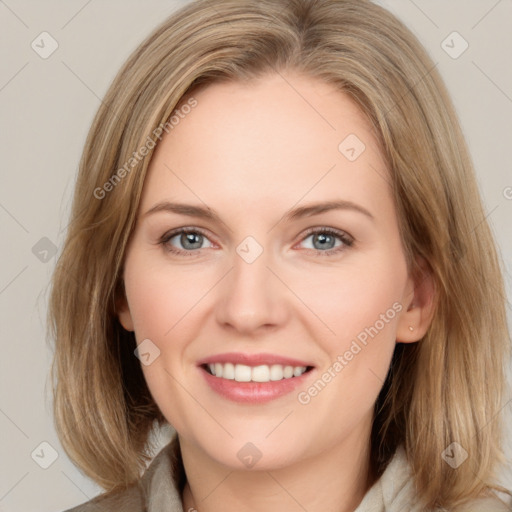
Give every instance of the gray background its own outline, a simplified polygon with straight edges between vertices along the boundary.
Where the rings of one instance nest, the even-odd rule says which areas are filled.
[[[0,511],[58,511],[85,501],[101,491],[70,464],[56,436],[51,416],[51,404],[48,374],[51,352],[45,341],[45,320],[49,278],[56,262],[54,251],[62,247],[78,162],[89,126],[102,98],[119,67],[145,36],[184,1],[58,0],[44,1],[0,0],[0,24],[2,65],[0,72],[1,143],[0,234],[2,242],[2,258],[0,268],[0,320],[2,340],[0,407]],[[512,158],[509,150],[512,140],[512,30],[512,0],[383,0],[382,4],[401,18],[426,46],[444,78],[453,97],[474,161],[489,220],[493,227],[506,269],[507,291],[511,298],[512,239],[509,234],[512,215]],[[42,47],[39,35],[46,30],[58,43],[58,49],[45,60],[30,46],[33,41]],[[512,397],[510,392],[503,408],[511,431]],[[508,468],[501,478],[512,488],[512,472]],[[458,32],[470,46],[456,59],[464,43],[453,31]],[[163,432],[159,443],[167,442],[169,432]],[[510,460],[512,453],[509,439],[506,451]],[[50,39],[45,39],[45,50],[50,49]]]

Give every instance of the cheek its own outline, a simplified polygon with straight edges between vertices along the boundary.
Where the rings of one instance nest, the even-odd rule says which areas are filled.
[[[375,326],[379,332],[392,337],[401,307],[400,303],[407,276],[405,262],[390,259],[387,265],[381,255],[380,260],[374,257],[366,264],[362,260],[356,265],[340,266],[340,269],[313,273],[302,279],[302,285],[298,292],[310,309],[324,324],[325,335],[332,340],[333,349],[342,349],[346,343],[360,335],[363,339],[365,330]],[[375,265],[374,261],[381,261],[380,265]]]
[[[156,264],[140,253],[127,260],[125,268],[125,286],[138,345],[148,338],[158,349],[158,355],[153,347],[150,351],[154,360],[148,365],[142,364],[142,370],[148,387],[155,401],[166,418],[180,431],[186,430],[184,425],[190,424],[194,409],[190,407],[190,398],[179,383],[187,381],[191,365],[186,364],[189,344],[196,336],[201,324],[195,316],[200,310],[198,303],[207,291],[207,283],[212,280],[203,275],[193,274],[181,268],[171,271],[165,262]]]
[[[164,343],[172,334],[175,328],[181,321],[191,311],[208,289],[208,283],[212,280],[198,272],[192,273],[178,269],[172,272],[165,262],[156,265],[150,261],[146,261],[141,257],[136,257],[131,261],[127,262],[125,274],[126,290],[127,295],[137,340],[147,338],[154,339],[156,343]]]
[[[316,274],[314,283],[304,281],[302,291],[306,303],[316,313],[324,325],[316,321],[317,339],[327,356],[315,388],[305,392],[316,401],[318,406],[332,407],[333,402],[345,404],[342,409],[332,409],[334,416],[345,416],[347,410],[362,412],[371,408],[384,382],[396,343],[396,328],[402,306],[400,302],[407,276],[406,263],[399,259],[381,257],[378,265],[373,264],[342,267],[339,272],[330,272],[328,277]]]
[[[126,287],[126,291],[134,326],[136,337],[138,342],[145,338],[148,338],[156,342],[172,327],[173,317],[172,310],[169,306],[172,296],[176,293],[175,288],[166,286],[165,279],[148,279],[149,276],[145,273],[141,272],[133,279],[127,280]]]

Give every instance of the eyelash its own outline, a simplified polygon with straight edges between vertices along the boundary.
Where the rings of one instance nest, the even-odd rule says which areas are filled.
[[[354,239],[345,232],[331,228],[317,228],[308,229],[300,241],[301,243],[312,235],[319,234],[325,234],[340,239],[343,245],[333,248],[325,250],[305,249],[309,251],[312,250],[316,256],[332,256],[354,245]],[[178,235],[196,233],[208,238],[207,234],[201,228],[181,228],[165,233],[158,242],[161,245],[169,252],[179,255],[188,256],[197,256],[201,249],[193,250],[181,250],[167,244],[171,239]]]

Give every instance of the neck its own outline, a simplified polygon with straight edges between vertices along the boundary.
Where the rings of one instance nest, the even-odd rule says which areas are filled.
[[[338,512],[352,512],[356,508],[373,482],[370,469],[369,436],[361,436],[359,432],[354,438],[346,439],[344,443],[314,457],[298,461],[292,465],[274,470],[259,470],[243,471],[220,465],[207,456],[196,447],[180,439],[183,461],[188,480],[183,493],[183,511],[212,512],[247,512],[267,512],[287,510],[305,510],[312,512],[331,510]]]

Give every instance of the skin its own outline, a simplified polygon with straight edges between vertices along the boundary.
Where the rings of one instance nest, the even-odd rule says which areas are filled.
[[[146,177],[137,225],[127,249],[124,270],[126,298],[119,307],[119,318],[125,329],[134,331],[138,343],[148,338],[160,349],[160,356],[142,370],[156,403],[179,434],[188,482],[183,495],[185,511],[194,506],[198,511],[354,510],[373,481],[369,464],[369,441],[375,400],[383,384],[396,342],[415,342],[423,336],[431,319],[432,287],[429,278],[415,284],[407,269],[386,167],[370,125],[351,98],[320,81],[292,73],[268,75],[249,83],[212,84],[194,94],[198,104],[158,145]],[[307,390],[348,349],[355,338],[397,302],[402,308],[307,405],[299,403],[296,391],[265,404],[241,404],[227,400],[210,389],[196,364],[199,359],[224,352],[269,353],[310,361],[315,368],[299,391]],[[283,218],[288,210],[318,202],[348,200],[368,210],[373,218],[352,209],[337,209],[293,220]],[[178,235],[165,245],[158,242],[165,233],[179,227],[199,227],[206,233],[201,250],[190,249],[186,255],[170,253],[168,247],[185,250]],[[209,207],[221,220],[213,220],[165,211],[144,215],[161,200]],[[347,233],[354,241],[350,246],[336,239],[339,251],[328,256],[306,229],[327,227]],[[337,148],[348,134],[355,134],[365,145],[365,150],[351,162]],[[249,235],[264,249],[253,263],[247,263],[235,249]],[[248,441],[261,452],[261,459],[249,470],[236,455]]]

